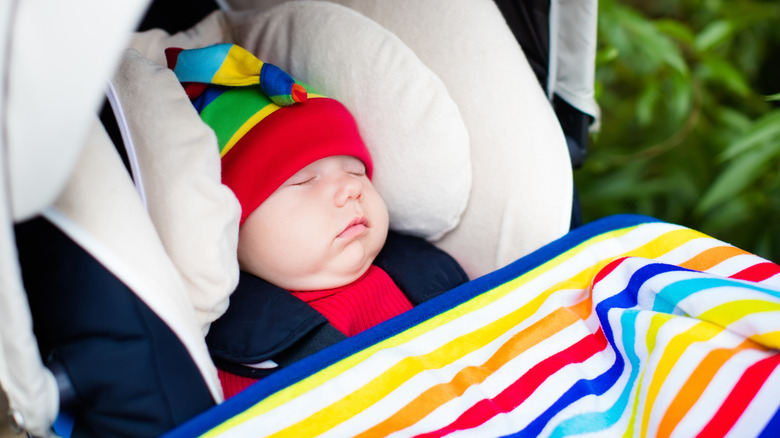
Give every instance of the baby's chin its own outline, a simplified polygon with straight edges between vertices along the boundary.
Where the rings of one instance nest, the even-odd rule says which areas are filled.
[[[286,289],[295,291],[324,290],[333,289],[346,286],[360,279],[372,264],[369,263],[360,269],[348,272],[322,272],[316,275],[309,276],[304,278],[298,278],[288,283],[286,287],[280,284],[277,285]]]
[[[360,279],[367,271],[373,262],[378,252],[374,251],[369,252],[366,248],[361,245],[354,244],[347,248],[337,257],[329,262],[327,266],[315,274],[300,277],[294,280],[298,287],[293,289],[289,288],[287,290],[321,290],[332,289],[348,285]]]

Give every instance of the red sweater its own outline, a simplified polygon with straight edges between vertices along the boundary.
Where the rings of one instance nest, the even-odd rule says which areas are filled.
[[[333,326],[347,336],[352,336],[414,307],[384,270],[373,264],[360,279],[348,285],[334,289],[319,291],[295,291],[291,293],[311,306],[328,319]],[[225,397],[229,398],[254,383],[257,379],[239,376],[222,370],[218,370]]]
[[[358,280],[348,285],[338,288],[321,291],[311,291],[291,292],[297,297],[308,304],[328,319],[333,326],[347,336],[352,336],[412,308],[411,303],[384,270],[372,264],[367,272]]]

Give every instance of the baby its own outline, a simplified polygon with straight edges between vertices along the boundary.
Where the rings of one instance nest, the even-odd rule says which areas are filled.
[[[455,260],[421,239],[390,233],[387,206],[372,184],[373,163],[350,112],[336,100],[312,94],[275,66],[264,63],[239,46],[223,44],[194,50],[168,49],[169,66],[181,81],[204,121],[216,132],[222,158],[222,181],[234,191],[242,207],[238,244],[238,259],[242,274],[227,313],[213,324],[207,340],[218,369],[227,398],[269,372],[404,312],[420,302],[468,280]]]

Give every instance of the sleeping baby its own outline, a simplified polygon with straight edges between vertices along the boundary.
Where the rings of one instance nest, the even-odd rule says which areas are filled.
[[[179,78],[201,117],[216,133],[222,158],[222,182],[233,190],[242,207],[237,254],[241,270],[239,283],[226,313],[212,324],[207,341],[218,369],[226,398],[234,395],[258,379],[286,365],[387,320],[467,280],[467,276],[453,258],[422,239],[390,232],[387,207],[372,183],[373,162],[350,112],[337,100],[311,93],[281,70],[236,45],[222,44],[194,50],[167,49],[169,66]]]

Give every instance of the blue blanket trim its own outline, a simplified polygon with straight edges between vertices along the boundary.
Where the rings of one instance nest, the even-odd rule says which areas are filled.
[[[611,216],[591,222],[573,230],[560,238],[500,269],[464,284],[422,304],[405,313],[299,361],[265,378],[233,397],[190,420],[163,436],[167,438],[200,436],[229,419],[253,406],[263,399],[355,353],[431,318],[525,273],[545,263],[564,252],[600,234],[637,225],[663,221],[647,216],[626,214]]]

